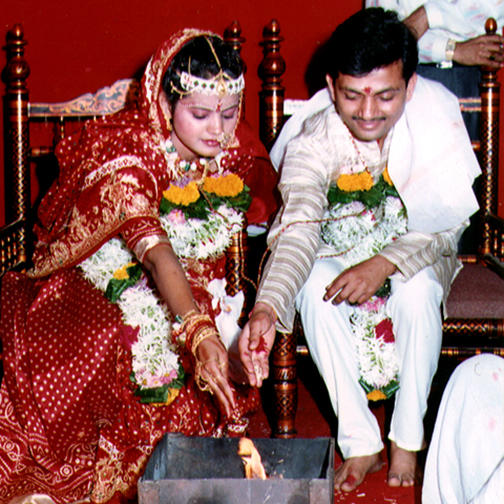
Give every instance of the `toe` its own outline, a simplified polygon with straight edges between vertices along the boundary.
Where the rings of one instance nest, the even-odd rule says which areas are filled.
[[[345,492],[350,492],[354,490],[362,481],[363,480],[359,481],[357,477],[352,474],[349,474],[345,480],[341,485],[341,490]]]
[[[400,478],[402,487],[410,487],[415,485],[415,478],[413,474],[411,473],[403,473]]]
[[[390,487],[400,487],[401,485],[401,477],[398,473],[389,472],[387,478],[387,482]]]

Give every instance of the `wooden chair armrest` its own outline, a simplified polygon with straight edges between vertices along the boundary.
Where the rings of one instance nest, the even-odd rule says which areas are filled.
[[[503,278],[504,278],[504,219],[496,215],[490,214],[484,218],[485,233],[487,231],[490,237],[488,250],[483,250],[483,259],[487,265]]]
[[[28,260],[28,254],[26,249],[27,239],[26,234],[27,230],[26,219],[22,217],[0,229],[0,277],[10,270],[21,270],[26,267]]]
[[[487,216],[485,220],[486,220],[493,229],[498,230],[502,233],[504,233],[504,218],[501,217],[496,215],[491,214]]]

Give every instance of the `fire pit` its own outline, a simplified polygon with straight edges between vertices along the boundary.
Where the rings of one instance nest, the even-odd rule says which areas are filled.
[[[156,448],[138,485],[139,504],[302,504],[306,503],[323,504],[332,504],[334,499],[334,440],[330,438],[304,439],[252,439],[262,458],[268,480],[245,479],[242,461],[237,453],[239,440],[235,438],[216,439],[212,438],[190,438],[175,434],[167,434]]]

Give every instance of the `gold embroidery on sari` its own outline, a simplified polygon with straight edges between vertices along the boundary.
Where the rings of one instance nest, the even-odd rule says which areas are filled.
[[[35,252],[34,267],[28,274],[33,277],[42,277],[61,267],[65,267],[75,263],[84,258],[87,253],[118,232],[123,223],[130,219],[142,216],[151,216],[157,218],[156,202],[148,199],[135,186],[138,182],[136,178],[122,177],[118,180],[114,177],[110,177],[99,190],[100,202],[88,211],[81,213],[76,205],[73,210],[69,224],[64,236],[47,245],[40,244]]]

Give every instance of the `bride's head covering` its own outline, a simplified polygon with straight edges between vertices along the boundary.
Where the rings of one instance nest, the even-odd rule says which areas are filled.
[[[184,29],[166,40],[157,50],[148,63],[141,83],[140,106],[141,111],[147,116],[151,125],[165,136],[170,128],[170,112],[163,109],[160,103],[160,95],[164,94],[171,105],[175,104],[178,99],[193,92],[221,95],[230,94],[241,94],[244,87],[243,68],[243,63],[238,53],[223,41],[221,37],[211,32],[194,29]],[[232,143],[236,143],[234,138]]]

